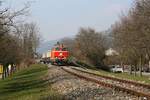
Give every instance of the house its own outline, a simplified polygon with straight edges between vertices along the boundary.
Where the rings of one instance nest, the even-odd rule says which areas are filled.
[[[115,50],[111,48],[105,51],[106,56],[110,56],[119,55],[119,53]]]

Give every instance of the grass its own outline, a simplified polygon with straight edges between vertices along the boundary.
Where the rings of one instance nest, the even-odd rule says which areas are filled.
[[[46,78],[44,78],[47,74],[48,69],[46,65],[35,64],[35,65],[30,66],[30,67],[17,72],[12,76],[4,80],[0,80],[0,100],[35,100],[48,99],[46,98],[53,99],[60,99],[61,97],[56,92],[52,90],[50,85],[47,81]]]
[[[91,69],[87,69],[87,71],[97,74],[107,76],[114,77],[127,80],[137,81],[141,83],[145,83],[150,84],[150,77],[146,76],[143,76],[141,77],[137,75],[138,76],[132,75],[131,75],[128,73],[116,73],[104,71],[99,69],[93,69],[95,68]]]

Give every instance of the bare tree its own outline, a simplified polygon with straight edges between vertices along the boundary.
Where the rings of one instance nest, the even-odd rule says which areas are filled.
[[[105,38],[101,33],[95,32],[95,30],[89,28],[87,29],[81,28],[78,34],[77,35],[75,41],[76,39],[76,48],[77,48],[79,52],[78,53],[81,58],[80,58],[81,60],[86,62],[90,64],[92,64],[98,67],[99,65],[99,68],[102,64],[103,66],[103,61],[105,57],[105,52],[106,48],[105,45],[106,41],[105,43]]]
[[[21,35],[20,40],[21,38],[22,48],[23,49],[25,58],[29,59],[30,58],[34,58],[35,54],[36,54],[36,50],[39,45],[40,41],[39,29],[38,29],[36,24],[34,23],[26,23],[21,25],[17,27],[20,27],[18,28]]]

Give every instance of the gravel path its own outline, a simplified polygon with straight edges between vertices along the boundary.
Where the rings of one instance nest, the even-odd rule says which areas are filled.
[[[49,72],[48,79],[49,77],[49,82],[54,90],[58,91],[58,93],[62,94],[64,96],[64,100],[141,100],[128,94],[123,93],[121,92],[117,92],[112,90],[108,88],[103,87],[95,83],[84,80],[69,74],[61,69],[61,67],[60,67],[49,65]]]

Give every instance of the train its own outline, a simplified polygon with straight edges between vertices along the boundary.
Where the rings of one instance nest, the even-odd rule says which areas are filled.
[[[67,64],[67,60],[69,57],[69,52],[67,48],[65,48],[67,47],[63,45],[65,44],[60,44],[58,41],[58,43],[54,45],[54,47],[50,50],[49,50],[45,53],[43,54],[42,59],[42,63],[43,61],[46,65],[46,63],[51,63],[52,65],[56,64],[54,65],[62,65]]]

